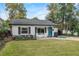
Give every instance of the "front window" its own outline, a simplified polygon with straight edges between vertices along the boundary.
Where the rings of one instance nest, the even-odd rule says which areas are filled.
[[[22,28],[21,34],[22,33],[28,33],[28,28]]]
[[[38,28],[38,34],[44,34],[44,29],[42,28]]]

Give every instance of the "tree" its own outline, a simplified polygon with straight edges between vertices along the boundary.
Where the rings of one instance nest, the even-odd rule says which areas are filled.
[[[61,10],[61,14],[63,15],[61,17],[62,18],[62,23],[63,25],[62,26],[63,26],[63,30],[65,30],[67,32],[69,30],[71,31],[70,29],[73,27],[72,25],[73,25],[73,23],[75,23],[76,19],[75,16],[77,16],[74,14],[75,8],[73,3],[67,3],[67,4],[64,3],[64,4],[60,4],[61,5],[61,9],[60,10]],[[73,19],[75,19],[73,20]],[[75,21],[74,20],[75,20]],[[73,32],[73,31],[72,32]]]
[[[40,20],[36,17],[33,17],[32,20]]]
[[[50,12],[48,15],[49,20],[51,18],[51,21],[54,21],[55,20],[55,23],[57,23],[59,27],[61,30],[71,30],[72,32],[75,30],[72,31],[71,29],[73,28],[73,24],[75,26],[74,28],[76,27],[76,24],[77,24],[76,15],[75,13],[76,11],[75,10],[76,10],[75,7],[73,3],[58,3],[58,4],[50,4],[48,5],[48,8]],[[55,17],[54,17],[55,14]],[[54,10],[56,10],[54,11]],[[55,7],[54,7],[55,6]],[[56,12],[55,12],[56,11]],[[74,11],[75,11],[75,12]],[[56,17],[56,18],[55,18]],[[75,23],[76,23],[76,24]]]
[[[4,29],[8,29],[9,27],[9,20],[5,20],[4,19],[3,24]]]
[[[25,19],[26,17],[26,11],[23,3],[8,3],[4,4],[6,5],[6,11],[10,12],[9,13],[9,17],[10,21],[12,19]]]
[[[48,9],[50,12],[47,16],[48,19],[53,22],[59,25],[56,27],[59,27],[59,29],[63,30],[63,25],[62,25],[64,21],[63,22],[64,18],[64,11],[66,11],[62,8],[64,8],[64,2],[63,4],[57,3],[59,4],[53,3],[55,4],[50,4],[48,5]],[[62,10],[62,11],[61,12],[61,10]]]
[[[59,8],[58,4],[54,3],[53,4],[49,4],[48,6],[48,10],[51,12],[47,15],[47,19],[48,19],[53,22],[57,22],[58,18],[58,12]]]

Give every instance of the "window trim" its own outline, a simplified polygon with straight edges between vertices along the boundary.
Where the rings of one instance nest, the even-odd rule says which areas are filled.
[[[23,34],[29,34],[29,27],[21,27],[20,29],[20,33]],[[22,33],[22,28],[27,28],[27,33]]]
[[[40,36],[40,34],[45,34],[46,33],[45,30],[45,28],[41,28],[37,28],[37,32]],[[40,29],[40,32],[38,32],[38,29]],[[43,29],[44,30],[43,33],[41,29]]]
[[[28,28],[21,28],[21,33],[26,34],[28,33]]]

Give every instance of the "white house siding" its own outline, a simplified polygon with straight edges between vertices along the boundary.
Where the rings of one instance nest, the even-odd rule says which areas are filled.
[[[19,26],[20,28],[23,28],[24,27],[24,28],[27,28],[30,27],[30,28],[32,31],[30,32],[30,34],[28,33],[27,34],[20,33],[20,35],[34,35],[34,29],[32,28],[32,26]],[[32,32],[33,31],[33,33]],[[32,29],[33,29],[33,30]]]
[[[52,31],[52,36],[54,36],[54,31]]]
[[[21,26],[13,25],[12,28],[12,34],[13,36],[24,35],[35,35],[35,30],[34,26]],[[18,27],[22,28],[23,27],[30,27],[31,31],[30,34],[21,34],[23,33],[18,34]]]
[[[19,35],[18,32],[18,26],[12,26],[12,35],[15,36]]]
[[[39,35],[37,32],[36,35],[38,37],[48,37],[48,28],[49,26],[22,26],[12,25],[12,34],[13,36],[24,35],[31,35],[35,36],[35,27],[40,28],[45,28],[46,27],[46,33]],[[30,27],[31,31],[30,30],[30,34],[18,34],[18,27]],[[54,32],[56,31],[52,31],[52,36],[54,36]],[[53,27],[53,29],[54,29],[54,28]],[[55,28],[55,30],[56,30],[56,29]]]
[[[30,26],[31,30],[31,34],[34,35],[35,35],[35,26]]]

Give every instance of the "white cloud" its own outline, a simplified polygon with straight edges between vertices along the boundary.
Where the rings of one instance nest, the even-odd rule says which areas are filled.
[[[26,12],[28,12],[27,15],[28,13],[27,17],[30,18],[37,17],[42,20],[44,20],[46,16],[49,12],[46,7],[37,7],[39,8],[32,9]]]
[[[27,13],[27,17],[29,18],[38,17],[39,19],[43,19],[43,21],[48,13],[47,9],[45,8],[41,8],[34,10],[33,8],[30,12],[30,9]],[[3,10],[1,11],[0,12],[0,18],[4,19],[4,20],[8,19],[8,12],[7,12]]]
[[[26,6],[27,12],[27,18],[30,18],[37,17],[42,20],[42,19],[46,19],[45,18],[49,11],[48,11],[46,6],[43,5],[43,7],[38,6],[30,3],[30,4],[27,5],[30,7],[27,8]],[[8,12],[3,9],[1,10],[0,11],[0,18],[4,19],[4,20],[8,19]]]
[[[1,10],[0,13],[0,18],[4,19],[4,20],[8,19],[8,12],[4,11],[6,10]]]

